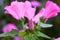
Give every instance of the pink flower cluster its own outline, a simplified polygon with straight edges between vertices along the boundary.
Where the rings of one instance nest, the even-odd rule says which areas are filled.
[[[32,4],[33,2],[25,1],[25,2],[18,2],[18,1],[13,1],[13,2],[11,2],[11,5],[5,7],[5,9],[6,11],[5,11],[5,14],[10,14],[12,17],[15,18],[16,20],[20,20],[23,19],[25,16],[28,20],[29,21],[29,28],[30,30],[34,30],[34,21],[35,23],[39,23],[40,22],[40,18],[43,17],[45,19],[51,18],[57,16],[60,9],[59,6],[56,3],[53,3],[53,2],[49,1],[46,2],[46,5],[45,8],[42,8],[41,10],[39,10],[39,12],[35,15],[35,12],[36,12],[36,7],[32,7],[32,5],[35,6],[37,5],[38,6],[37,4],[35,5],[35,1],[34,4]],[[18,29],[15,24],[12,24],[12,23],[8,24],[3,28],[3,31],[5,34],[6,32],[11,32],[12,31],[12,29],[18,30]],[[18,39],[18,37],[15,38],[14,40],[16,39],[17,40]],[[37,3],[37,2],[36,2]]]
[[[40,21],[40,17],[43,17],[45,19],[51,18],[57,16],[60,9],[58,5],[57,4],[52,2],[53,1],[47,1],[46,4],[45,8],[42,8],[35,16],[36,7],[32,7],[32,6],[31,2],[27,1],[23,2],[14,1],[10,3],[12,4],[10,6],[6,6],[5,8],[6,12],[6,14],[9,14],[14,18],[18,20],[20,20],[24,18],[25,16],[29,21],[29,27],[32,31],[34,28],[34,22],[37,23]]]

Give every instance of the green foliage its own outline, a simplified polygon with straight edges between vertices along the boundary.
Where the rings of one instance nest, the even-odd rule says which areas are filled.
[[[13,31],[6,33],[4,33],[0,34],[0,37],[8,37],[6,36],[15,37],[17,34],[18,36],[18,31],[14,30]]]
[[[39,26],[43,28],[48,28],[54,26],[52,24],[48,24],[40,22]]]
[[[35,37],[25,36],[24,35],[24,40],[36,40],[36,38]]]
[[[19,36],[20,36],[24,37],[26,34],[26,32],[19,32]]]
[[[50,39],[52,38],[48,36],[41,32],[38,32],[37,35],[38,37],[42,37]]]
[[[39,40],[38,36],[39,37],[42,37],[47,39],[51,39],[52,38],[43,33],[42,32],[33,30],[34,31],[28,31],[28,30],[25,32],[19,32],[19,36],[23,37],[24,39],[25,40]]]

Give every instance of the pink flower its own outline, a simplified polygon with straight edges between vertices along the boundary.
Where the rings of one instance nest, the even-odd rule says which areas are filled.
[[[8,14],[13,15],[11,16],[18,20],[21,20],[19,19],[24,18],[24,16],[28,18],[28,20],[32,20],[35,14],[35,12],[36,8],[33,8],[31,4],[32,3],[28,1],[24,2],[13,1],[10,6],[7,6],[5,7],[6,11],[5,10],[6,14]],[[18,10],[17,11],[17,9],[18,9]],[[31,14],[32,14],[32,15],[31,16]]]
[[[27,1],[23,2],[14,1],[10,3],[12,4],[10,6],[6,6],[5,8],[6,12],[4,13],[12,15],[12,17],[18,20],[21,20],[19,19],[24,18],[24,16],[28,18],[29,20],[32,19],[33,15],[34,16],[36,8],[32,8],[31,2]],[[32,16],[31,14],[32,12]],[[18,9],[18,10],[17,11],[17,9]]]
[[[4,27],[3,27],[2,31],[5,33],[10,32],[14,29],[14,30],[18,30],[15,24],[10,23],[8,24]]]
[[[47,1],[46,6],[46,7],[41,9],[38,14],[34,16],[32,20],[36,22],[34,23],[38,23],[40,20],[39,21],[40,17],[44,17],[42,18],[46,19],[45,22],[49,19],[47,18],[51,18],[57,16],[59,11],[59,7],[57,6],[58,5],[50,1]]]
[[[8,13],[5,14],[9,14],[14,18],[18,20],[21,20],[19,19],[24,18],[24,14],[25,12],[24,7],[24,3],[22,2],[15,1],[11,2],[11,5],[10,6],[6,6],[5,9]]]
[[[37,7],[41,6],[41,3],[37,1],[32,1],[31,3],[33,7]]]
[[[34,24],[32,20],[30,20],[29,23],[29,28],[30,30],[34,30]]]
[[[15,40],[22,40],[24,39],[18,36],[13,39]]]
[[[33,8],[30,2],[27,1],[26,3],[28,7],[27,6],[26,9],[25,17],[29,20],[31,20],[37,23],[36,21],[40,18],[36,17],[34,16],[40,16],[39,13],[36,15],[35,14],[36,8],[35,7]],[[36,20],[32,20],[35,19],[36,18]],[[29,5],[30,6],[28,6],[28,5]]]
[[[12,17],[18,20],[21,20],[19,19],[24,18],[24,16],[28,18],[30,21],[32,19],[35,14],[35,12],[36,8],[33,8],[31,4],[32,3],[28,1],[22,2],[15,1],[11,2],[11,5],[10,6],[6,6],[5,9],[6,10],[5,13],[8,14],[12,15]],[[18,10],[17,11],[17,9],[18,9]],[[31,14],[32,14],[32,15],[31,16]]]
[[[2,30],[4,33],[9,32],[11,32],[13,30],[18,30],[17,26],[14,24],[10,23],[6,25],[5,25]],[[26,25],[24,25],[24,29],[28,29],[28,26]],[[24,32],[26,30],[21,29],[23,30],[19,30],[19,32]]]
[[[60,40],[60,36],[59,38],[54,39],[56,40]]]
[[[10,23],[6,25],[5,25],[2,30],[4,33],[9,32],[11,32],[13,30],[18,30],[17,26],[15,24],[11,23]],[[29,29],[27,25],[24,25],[24,28],[23,26],[24,30],[22,29],[20,30],[19,31],[19,32],[23,32],[27,29]]]
[[[10,32],[14,29],[14,30],[18,30],[18,29],[15,24],[10,23],[8,24],[1,30],[5,33]],[[13,39],[15,40],[22,40],[24,39],[18,36]],[[24,30],[20,30],[19,32],[24,32]]]
[[[25,17],[29,18],[27,19],[30,20],[34,17],[36,8],[32,8],[32,6],[30,2],[26,1],[25,4],[26,4],[25,9],[26,7]]]
[[[34,28],[32,20],[33,16],[34,18],[36,8],[32,8],[31,3],[27,1],[25,2],[26,6],[25,5],[26,11],[25,16],[29,21],[29,29],[31,30],[35,29]]]
[[[54,17],[58,15],[59,9],[58,5],[57,4],[52,2],[53,1],[47,1],[44,14],[43,17],[46,19]]]
[[[34,7],[35,8],[32,7],[30,2],[25,2],[29,5],[31,5],[27,8],[26,9],[25,17],[29,20],[29,28],[30,30],[34,30],[34,22],[37,23],[41,20],[39,20],[41,16],[40,14],[43,13],[42,11],[36,15],[35,14],[36,8]],[[30,6],[31,6],[31,7],[30,8]]]

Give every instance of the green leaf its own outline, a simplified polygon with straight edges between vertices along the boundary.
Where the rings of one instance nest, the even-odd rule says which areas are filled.
[[[51,38],[51,40],[55,40],[55,38]]]
[[[27,32],[19,32],[19,36],[24,36],[26,33]]]
[[[17,26],[19,30],[23,29],[23,26],[21,25],[17,25]]]
[[[8,33],[4,33],[0,34],[0,37],[8,37],[6,36],[15,37],[17,34],[18,36],[18,31],[14,30]]]
[[[24,40],[29,40],[31,39],[27,36],[24,36]]]
[[[40,22],[39,26],[43,28],[46,28],[54,26],[51,24],[47,24]]]
[[[22,20],[19,20],[19,24],[17,24],[17,26],[19,30],[23,29],[24,21],[24,19],[20,19]]]
[[[38,32],[37,35],[38,37],[42,37],[50,39],[52,38],[48,36],[41,32]]]
[[[36,38],[35,37],[31,37],[31,40],[36,40]]]
[[[24,36],[24,40],[35,40],[39,38],[37,36],[30,33],[29,33]]]
[[[24,35],[24,40],[36,40],[36,38],[31,36],[27,36],[29,35],[25,36]]]

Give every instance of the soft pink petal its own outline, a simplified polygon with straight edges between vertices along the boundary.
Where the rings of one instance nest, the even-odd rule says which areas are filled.
[[[24,32],[24,30],[20,30],[19,32]]]
[[[32,19],[35,14],[35,12],[36,8],[32,8],[31,2],[27,1],[25,3],[25,17],[27,17],[30,21]]]
[[[30,20],[29,23],[29,28],[30,30],[34,30],[34,24],[32,20]]]
[[[8,11],[8,14],[12,15],[15,19],[20,20],[22,18],[24,18],[24,12],[25,14],[24,6],[25,6],[23,2],[22,2],[15,1],[11,2],[11,5],[6,7],[5,8],[6,11]]]
[[[2,30],[4,33],[9,32],[11,32],[14,28],[14,30],[18,30],[15,24],[9,23],[11,24],[7,24],[5,27],[4,26]]]
[[[25,1],[25,8],[28,8],[26,9],[31,8],[31,2],[27,1]]]
[[[19,19],[18,15],[16,15],[16,13],[12,10],[10,6],[6,6],[5,8],[8,13],[5,14],[9,14],[13,16],[14,18]]]
[[[22,40],[24,39],[18,36],[13,39],[15,40]]]
[[[26,10],[26,12],[25,17],[26,17],[30,20],[34,17],[35,13],[36,8],[35,10],[35,8],[30,8]]]
[[[60,9],[59,7],[59,11],[60,13]]]
[[[56,40],[60,40],[60,36],[59,38],[54,39]]]
[[[12,8],[21,19],[21,17],[24,18],[24,12],[25,14],[24,6],[25,6],[24,2],[18,2],[16,1],[11,3]],[[17,9],[18,9],[18,10],[17,11]]]
[[[54,13],[55,16],[57,12],[58,13],[59,12],[59,8],[57,4],[50,1],[47,1],[45,11],[44,18],[48,18],[46,17],[48,16],[54,11],[55,12],[56,10],[56,13]],[[50,16],[49,18],[51,18]],[[54,17],[54,16],[53,15],[53,17]]]
[[[54,17],[58,15],[57,13],[58,12],[54,10],[54,11],[51,12],[50,15],[45,16],[45,18],[50,18]]]
[[[6,27],[3,27],[2,32],[7,33],[8,31]]]
[[[59,8],[57,4],[51,1],[47,1],[46,4],[46,8],[50,8],[49,9],[51,8],[56,9],[58,10]]]
[[[41,18],[44,14],[45,10],[43,7],[39,12],[32,20],[33,21],[36,23],[39,23],[40,21],[40,16]]]
[[[33,7],[37,7],[41,6],[41,3],[37,1],[32,1],[31,3]]]

